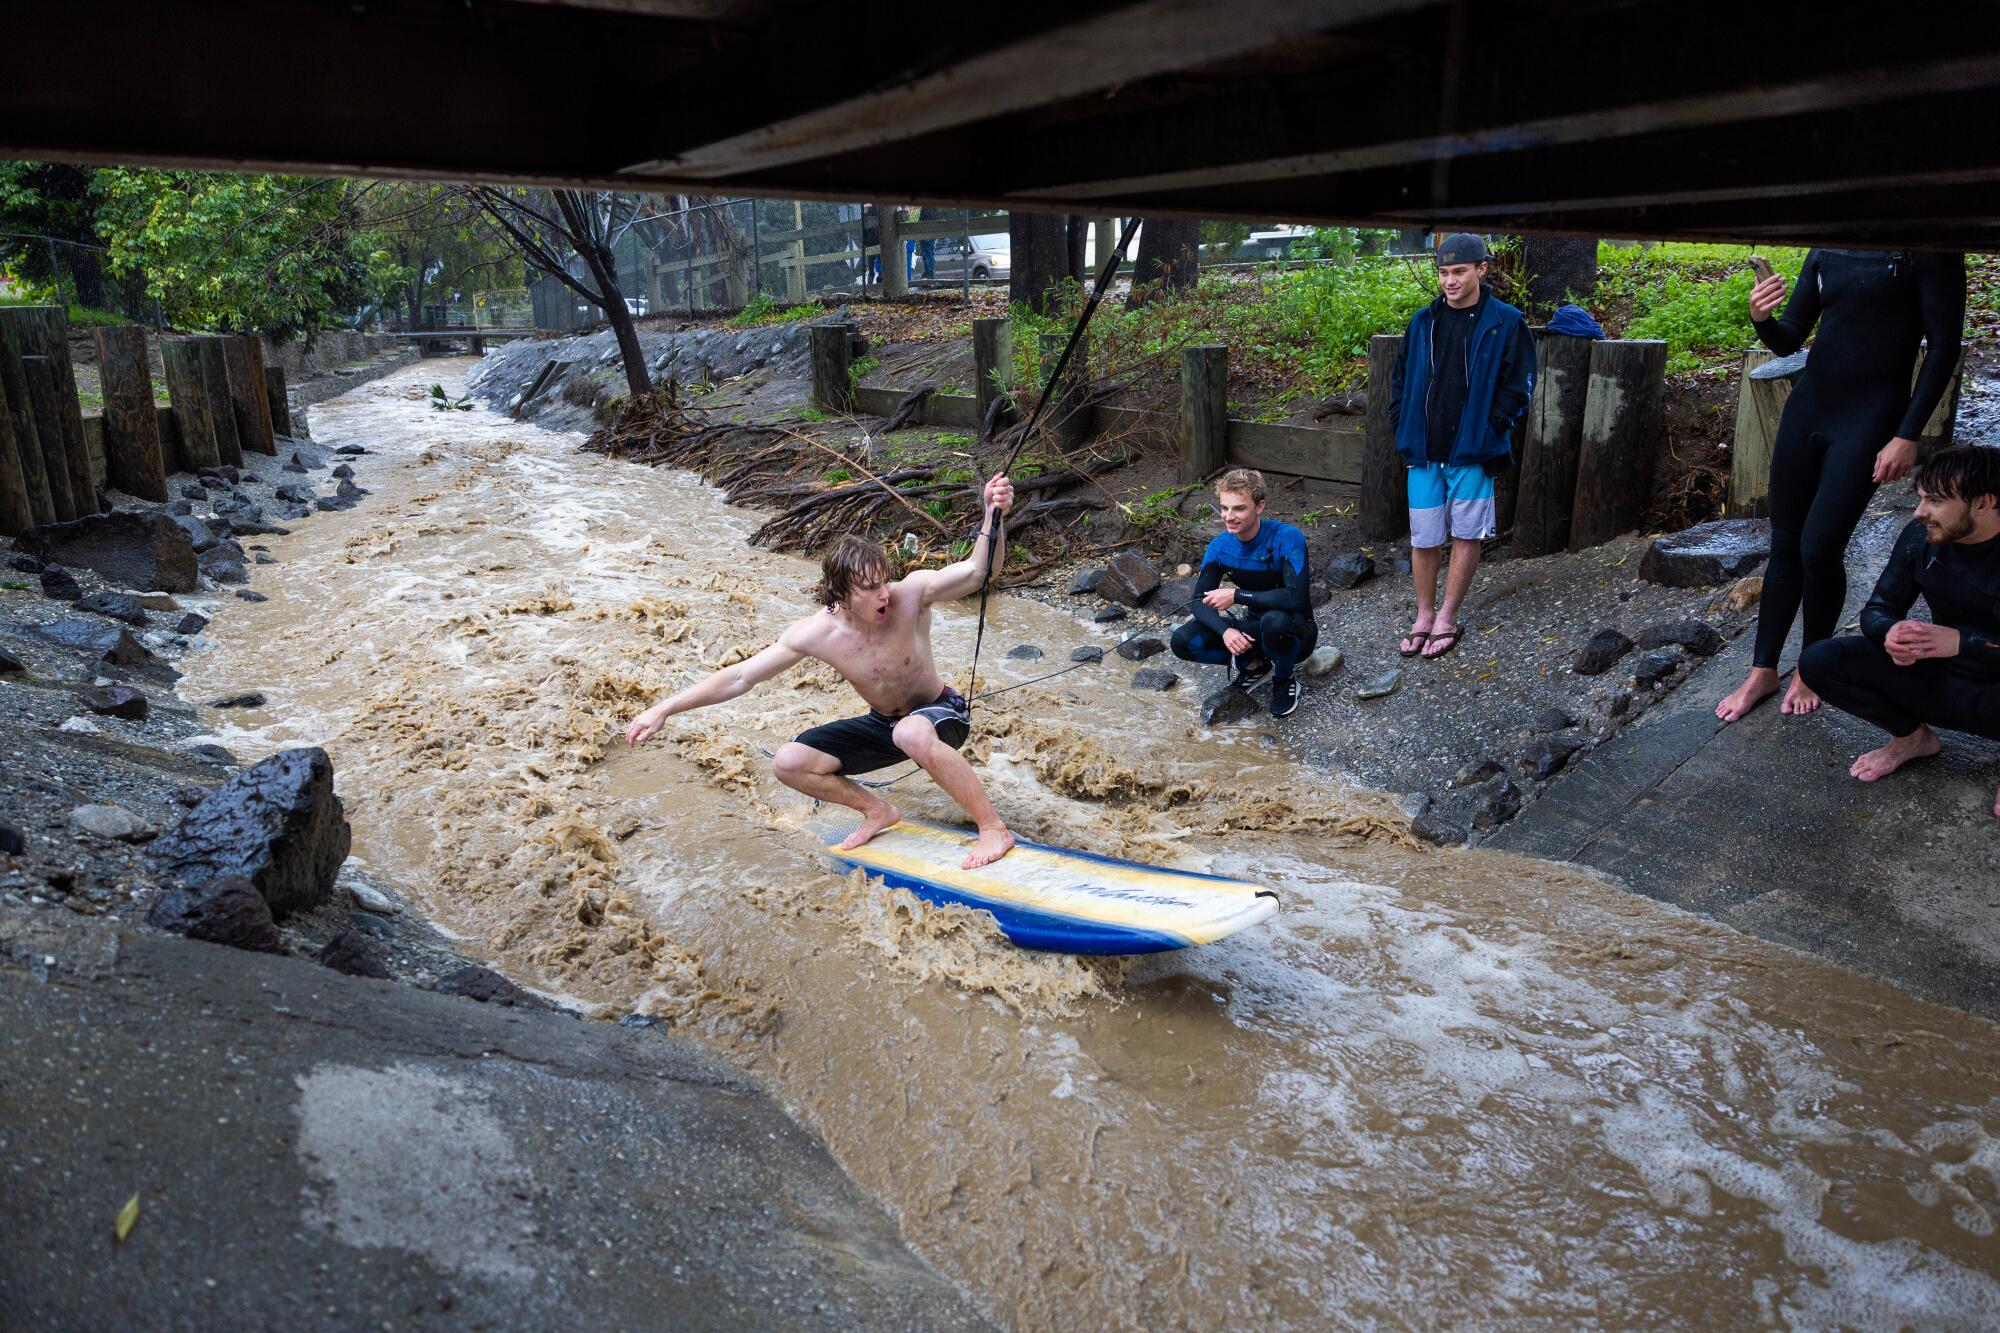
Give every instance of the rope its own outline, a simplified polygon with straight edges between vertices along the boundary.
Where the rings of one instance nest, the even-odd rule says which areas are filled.
[[[1054,388],[1058,384],[1090,320],[1112,282],[1141,220],[1135,216],[1126,221],[1112,256],[1097,277],[1088,300],[1044,385],[1034,408],[999,470],[1003,474],[1008,471],[1021,450],[1031,437]],[[984,576],[981,583],[974,651],[971,662],[967,692],[969,701],[977,701],[977,666],[983,642],[994,559],[1004,527],[1004,515],[994,514],[994,534],[989,540]]]

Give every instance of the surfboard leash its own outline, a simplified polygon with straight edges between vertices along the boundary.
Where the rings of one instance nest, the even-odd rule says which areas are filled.
[[[1138,215],[1127,220],[1111,257],[1098,275],[1085,305],[1042,389],[1035,406],[998,471],[1005,474],[1034,432],[1055,385],[1059,383],[1088,324],[1114,279],[1140,223]],[[1004,515],[996,514],[986,556],[986,568],[981,583],[974,652],[972,656],[967,691],[968,702],[977,701],[977,666],[982,647],[994,559],[1004,527]]]

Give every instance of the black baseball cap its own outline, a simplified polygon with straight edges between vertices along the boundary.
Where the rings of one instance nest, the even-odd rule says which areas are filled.
[[[1447,235],[1439,245],[1436,252],[1436,266],[1440,268],[1451,265],[1464,264],[1475,264],[1490,260],[1489,251],[1482,237],[1476,234],[1460,232]]]

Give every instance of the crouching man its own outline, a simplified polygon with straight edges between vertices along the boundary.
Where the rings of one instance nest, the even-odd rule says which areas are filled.
[[[1275,718],[1291,714],[1301,700],[1295,666],[1317,646],[1317,629],[1309,599],[1307,549],[1303,532],[1288,523],[1264,517],[1266,491],[1261,472],[1241,468],[1228,471],[1217,483],[1217,499],[1224,530],[1207,546],[1198,578],[1192,618],[1177,628],[1170,643],[1174,654],[1185,661],[1230,666],[1229,684],[1248,691],[1267,675],[1274,677],[1269,710]]]
[[[1876,781],[1910,762],[1937,754],[1942,746],[1933,725],[2000,740],[2000,450],[1955,445],[1916,467],[1913,478],[1920,502],[1860,616],[1861,635],[1825,639],[1808,646],[1799,662],[1799,676],[1827,703],[1887,731],[1890,742],[1856,758],[1849,772],[1863,783]],[[1926,600],[1930,622],[1906,618],[1917,596]],[[1996,794],[1993,813],[2000,817],[2000,794]]]
[[[986,482],[984,526],[968,558],[937,571],[917,571],[893,582],[888,557],[879,544],[850,534],[836,540],[822,559],[821,610],[791,624],[774,645],[641,712],[627,728],[629,745],[650,740],[674,714],[734,699],[809,657],[831,665],[870,706],[868,714],[811,728],[777,750],[773,774],[788,787],[859,812],[863,821],[840,846],[857,848],[900,820],[897,808],[851,777],[911,759],[971,816],[979,832],[963,865],[972,869],[1002,858],[1015,844],[967,760],[957,752],[970,734],[970,704],[936,671],[931,644],[932,606],[977,592],[990,568],[1002,567],[1004,535],[996,520],[1012,507],[1014,491],[1005,475],[997,474]]]

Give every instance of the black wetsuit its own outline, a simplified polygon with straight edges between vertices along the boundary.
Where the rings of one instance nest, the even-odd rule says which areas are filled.
[[[2000,536],[1977,543],[1933,545],[1927,541],[1923,524],[1914,520],[1904,530],[1860,617],[1862,635],[1823,640],[1809,647],[1800,659],[1799,674],[1828,704],[1866,720],[1897,737],[1909,736],[1923,722],[2000,740]],[[1959,630],[1961,647],[1955,657],[1926,659],[1897,667],[1883,645],[1890,628],[1905,618],[1919,594],[1924,598],[1934,623]]]
[[[1820,326],[1805,371],[1785,405],[1773,451],[1770,472],[1771,552],[1764,578],[1754,665],[1775,668],[1794,616],[1803,608],[1803,646],[1831,636],[1846,598],[1844,550],[1876,487],[1872,477],[1875,455],[1894,437],[1918,438],[1948,386],[1959,357],[1966,287],[1962,254],[1814,249],[1810,251],[1782,316],[1753,325],[1763,343],[1782,356],[1797,351],[1817,322]],[[1930,348],[1913,392],[1910,380],[1920,339]]]
[[[1296,663],[1313,651],[1318,639],[1310,600],[1307,544],[1301,531],[1288,523],[1266,518],[1260,521],[1258,535],[1246,544],[1225,531],[1212,540],[1204,554],[1190,611],[1193,617],[1176,629],[1170,645],[1180,659],[1216,665],[1229,663],[1232,657],[1222,640],[1226,630],[1234,628],[1251,637],[1273,665],[1276,680],[1291,679]],[[1236,606],[1245,609],[1242,617],[1226,616],[1200,599],[1220,586],[1226,576],[1236,589]]]

